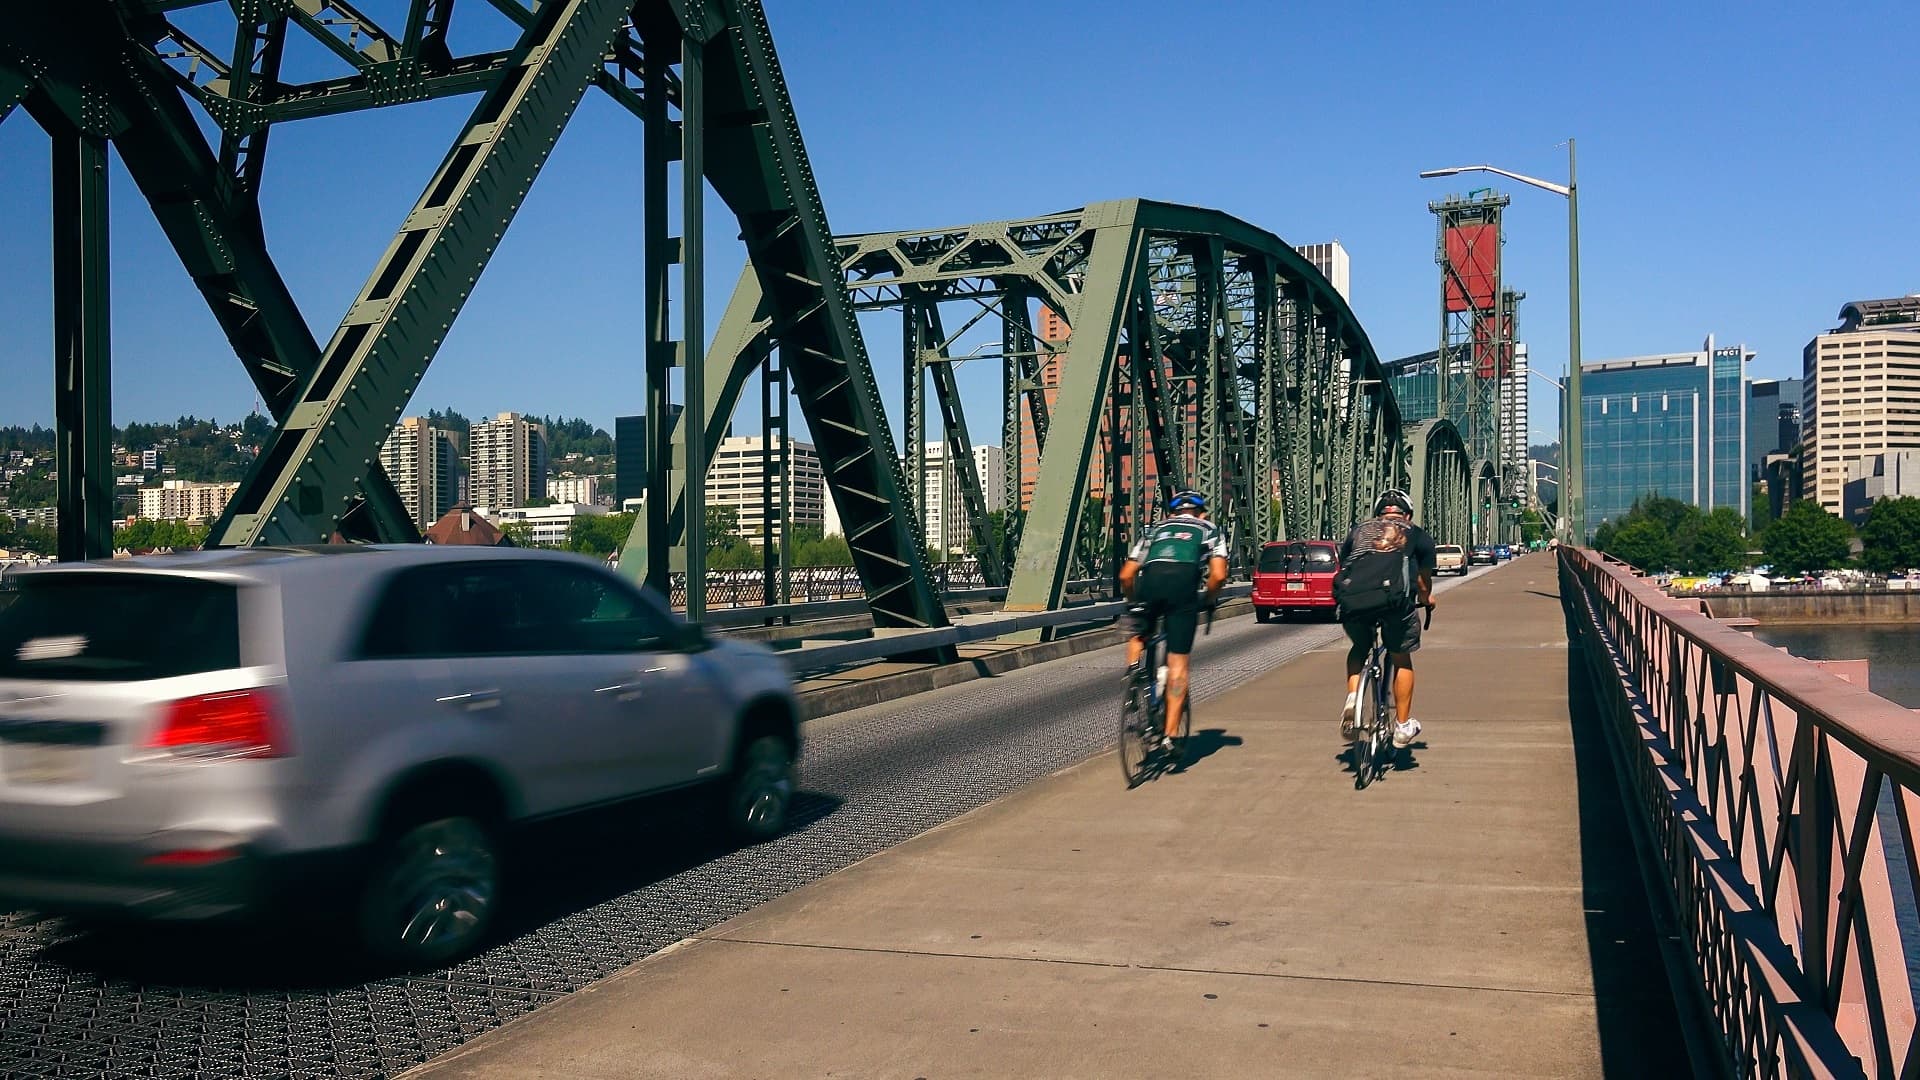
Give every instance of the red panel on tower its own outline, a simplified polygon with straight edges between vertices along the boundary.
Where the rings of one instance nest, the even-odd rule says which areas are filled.
[[[1493,311],[1498,278],[1500,251],[1499,227],[1494,224],[1468,224],[1447,229],[1445,237],[1447,268],[1444,281],[1446,311]]]

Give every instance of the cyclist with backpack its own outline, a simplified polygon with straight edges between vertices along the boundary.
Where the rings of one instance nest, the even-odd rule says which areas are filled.
[[[1122,590],[1142,610],[1132,621],[1128,653],[1129,669],[1139,662],[1156,621],[1165,618],[1167,644],[1166,730],[1162,738],[1171,747],[1186,705],[1190,654],[1203,604],[1211,604],[1229,574],[1226,535],[1208,520],[1206,497],[1198,492],[1184,490],[1173,494],[1166,505],[1170,515],[1141,534],[1119,572]],[[1204,602],[1198,590],[1205,588]]]
[[[1404,749],[1421,733],[1421,724],[1410,714],[1415,681],[1411,654],[1420,647],[1419,607],[1435,608],[1431,581],[1436,565],[1436,547],[1429,533],[1413,523],[1413,505],[1405,492],[1393,488],[1379,495],[1373,508],[1373,517],[1356,525],[1339,547],[1340,569],[1333,584],[1341,622],[1352,644],[1347,657],[1347,690],[1342,717],[1342,738],[1353,739],[1360,673],[1373,644],[1375,627],[1392,659],[1395,708],[1394,746]]]

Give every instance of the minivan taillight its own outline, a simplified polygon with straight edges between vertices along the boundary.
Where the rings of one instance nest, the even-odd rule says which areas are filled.
[[[229,757],[278,757],[289,753],[273,696],[261,689],[251,689],[203,695],[175,701],[167,705],[164,719],[147,746],[187,755],[202,754]]]

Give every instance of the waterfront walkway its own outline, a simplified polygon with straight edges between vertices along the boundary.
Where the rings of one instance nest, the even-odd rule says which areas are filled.
[[[1203,704],[1195,713],[1202,756],[1186,770],[1127,791],[1111,754],[1101,755],[702,934],[413,1071],[419,1077],[926,1077],[1684,1075],[1685,1057],[1601,734],[1578,710],[1552,559],[1534,554],[1448,591],[1417,660],[1424,735],[1391,775],[1357,793],[1341,758],[1336,718],[1343,645],[1328,645]]]

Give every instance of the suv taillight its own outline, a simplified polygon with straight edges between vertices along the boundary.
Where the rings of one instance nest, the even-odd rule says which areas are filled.
[[[231,757],[284,757],[288,751],[274,698],[264,690],[251,689],[210,694],[179,700],[169,704],[162,722],[147,746],[180,754]]]

